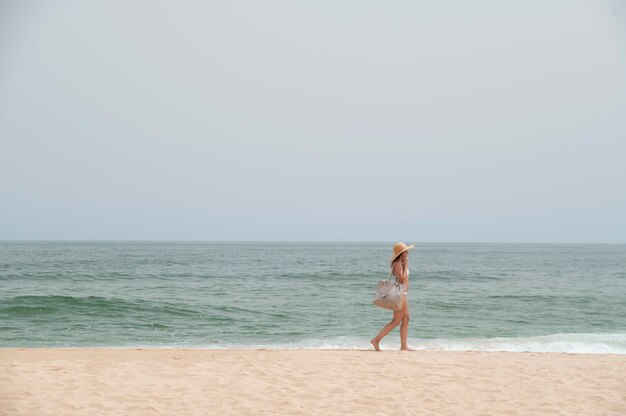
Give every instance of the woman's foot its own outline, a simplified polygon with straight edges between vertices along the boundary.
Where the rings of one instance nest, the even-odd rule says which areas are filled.
[[[406,348],[401,348],[401,351],[416,351],[416,350],[409,347],[404,347]]]
[[[374,347],[376,351],[380,351],[379,342],[379,341],[374,338],[375,339],[371,339],[370,342]]]

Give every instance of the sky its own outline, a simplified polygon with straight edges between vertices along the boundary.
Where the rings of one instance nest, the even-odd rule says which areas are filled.
[[[471,1],[225,1],[0,1],[0,240],[190,240],[213,241],[360,241],[562,243],[626,243],[626,1],[579,0]]]

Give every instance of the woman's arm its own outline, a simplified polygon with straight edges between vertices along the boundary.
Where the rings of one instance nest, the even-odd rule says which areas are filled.
[[[403,284],[406,287],[408,284],[406,269],[405,265],[403,265],[401,261],[398,261],[394,264],[393,273],[397,278],[399,283]]]

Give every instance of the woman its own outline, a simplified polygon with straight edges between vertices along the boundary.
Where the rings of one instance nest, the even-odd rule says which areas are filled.
[[[407,341],[408,333],[408,326],[410,318],[407,297],[409,285],[409,271],[408,250],[414,248],[414,244],[409,246],[401,242],[394,245],[393,250],[393,254],[391,258],[391,265],[392,273],[395,277],[396,281],[404,285],[405,289],[403,296],[403,300],[402,307],[399,311],[395,311],[392,319],[379,333],[376,337],[370,340],[376,351],[380,351],[379,343],[390,331],[400,324],[400,330],[401,350],[414,351],[408,345]]]

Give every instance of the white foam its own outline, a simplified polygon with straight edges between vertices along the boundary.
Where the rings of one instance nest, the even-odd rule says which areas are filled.
[[[577,333],[575,334],[559,334],[521,338],[462,339],[440,340],[420,340],[416,349],[446,351],[494,351],[517,352],[549,352],[595,354],[626,354],[626,334],[622,333],[612,334],[599,334]]]
[[[601,334],[579,333],[558,334],[520,338],[486,338],[440,339],[409,339],[409,344],[413,349],[429,351],[475,351],[498,352],[546,352],[592,354],[619,354],[626,355],[626,333]],[[116,348],[189,348],[212,349],[308,349],[331,350],[369,350],[373,348],[367,338],[347,337],[339,337],[332,339],[314,339],[290,343],[229,344],[205,344],[183,343],[179,344],[118,346]],[[381,343],[381,350],[399,350],[399,344],[398,334],[392,334]]]
[[[559,334],[519,338],[492,338],[484,339],[476,338],[454,339],[409,339],[409,345],[417,350],[438,351],[479,351],[502,352],[548,352],[594,354],[626,354],[626,333],[604,334],[574,333],[576,334]],[[222,345],[209,348],[256,348],[279,349],[351,349],[356,350],[373,348],[367,339],[342,337],[329,340],[310,340],[294,343],[290,343],[254,345]],[[381,350],[390,350],[399,349],[399,341],[395,335],[392,339],[385,339],[381,344]]]

